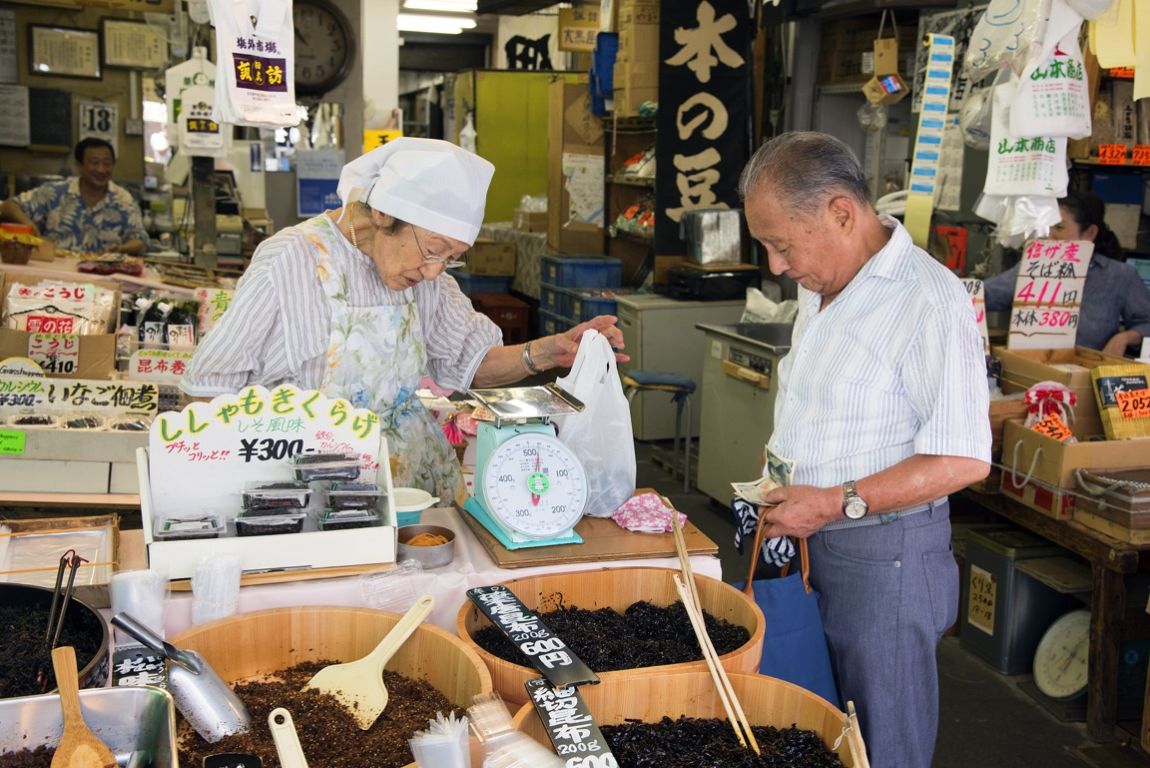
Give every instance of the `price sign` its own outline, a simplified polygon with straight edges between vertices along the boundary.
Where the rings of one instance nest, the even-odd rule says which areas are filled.
[[[1099,147],[1099,161],[1101,164],[1114,165],[1125,165],[1127,162],[1127,156],[1128,148],[1123,144],[1101,144]]]
[[[201,337],[205,336],[224,314],[234,296],[234,291],[228,289],[208,288],[198,288],[194,294],[199,307],[197,321]]]
[[[1122,419],[1143,419],[1150,418],[1150,388],[1131,391],[1120,391],[1115,393],[1115,399],[1118,405]]]
[[[1072,436],[1072,431],[1058,415],[1054,414],[1049,414],[1031,427],[1032,430],[1056,440],[1060,442],[1064,442]]]
[[[28,337],[27,357],[37,363],[46,373],[68,375],[76,372],[79,362],[80,342],[79,335],[52,333],[30,333]]]
[[[1131,67],[1116,67],[1108,69],[1109,77],[1121,79],[1134,79],[1135,75],[1135,69]]]
[[[983,341],[984,351],[989,351],[989,342],[985,303],[985,294],[983,281],[976,278],[962,278],[962,282],[966,288],[971,299],[981,337]]]
[[[118,139],[119,129],[118,104],[113,103],[90,101],[81,101],[78,105],[79,130],[78,135],[80,139],[91,138],[98,138],[109,142],[113,146],[115,154],[119,155]]]
[[[143,381],[176,382],[184,375],[194,353],[190,351],[154,349],[139,349],[130,356],[128,366],[128,374],[130,378]]]
[[[113,665],[112,669],[113,687],[149,685],[167,689],[167,679],[164,657],[152,651],[134,647],[115,651],[113,655]]]
[[[595,723],[587,706],[574,686],[555,688],[544,678],[526,681],[525,686],[530,698],[558,756],[564,760],[566,768],[617,768],[618,764],[605,739]]]
[[[0,415],[26,409],[56,413],[81,409],[115,414],[126,413],[156,413],[158,406],[158,391],[156,385],[152,383],[125,380],[111,381],[0,375]]]
[[[1132,164],[1139,166],[1150,166],[1150,145],[1139,144],[1134,147],[1132,157]]]
[[[466,594],[485,616],[511,640],[528,659],[532,666],[540,672],[553,686],[560,687],[597,682],[599,678],[574,653],[561,638],[555,636],[537,615],[525,606],[511,590],[503,586],[496,585],[469,589]]]
[[[19,456],[25,454],[26,434],[23,430],[18,430],[0,429],[0,456]]]
[[[976,565],[971,564],[968,594],[968,620],[969,624],[991,636],[994,635],[996,597],[997,584],[995,575]]]
[[[1046,349],[1071,348],[1075,345],[1081,303],[1088,269],[1093,253],[1093,244],[1087,241],[1034,240],[1025,247],[1019,269],[1012,305],[1008,349]]]

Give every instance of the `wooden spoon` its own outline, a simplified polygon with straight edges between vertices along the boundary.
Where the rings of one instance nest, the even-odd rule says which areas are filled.
[[[327,666],[315,674],[305,687],[332,695],[343,703],[363,731],[369,729],[386,707],[389,695],[383,680],[384,666],[429,613],[434,605],[434,596],[425,594],[414,604],[370,653],[357,661]]]
[[[63,713],[64,729],[51,763],[51,768],[117,768],[114,753],[85,725],[80,705],[77,665],[74,647],[62,646],[52,650],[51,656]]]

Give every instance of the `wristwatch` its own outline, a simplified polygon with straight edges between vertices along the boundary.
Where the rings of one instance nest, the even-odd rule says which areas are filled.
[[[868,512],[868,503],[857,493],[857,486],[855,481],[849,481],[843,484],[843,512],[846,518],[853,520],[858,520],[863,518]]]

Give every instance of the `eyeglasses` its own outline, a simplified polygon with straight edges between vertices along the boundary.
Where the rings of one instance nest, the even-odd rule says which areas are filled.
[[[453,269],[465,266],[465,261],[462,255],[451,254],[441,255],[426,252],[422,246],[418,237],[415,226],[409,224],[418,249],[425,265],[442,265],[448,269]]]

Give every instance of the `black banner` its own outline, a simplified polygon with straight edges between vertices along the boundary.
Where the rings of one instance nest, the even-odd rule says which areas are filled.
[[[617,768],[618,763],[575,686],[555,687],[546,680],[541,678],[527,681],[525,687],[558,756],[564,760],[566,768]]]
[[[656,180],[657,214],[655,228],[655,253],[659,255],[679,255],[687,253],[687,243],[680,237],[679,224],[683,211],[699,208],[738,208],[737,180],[748,158],[748,139],[751,21],[746,0],[687,0],[660,4],[660,58],[656,153],[658,168]]]
[[[492,623],[511,639],[537,670],[555,686],[559,687],[599,681],[597,675],[585,665],[562,640],[553,634],[536,614],[524,606],[515,594],[506,587],[497,585],[470,589],[466,594]]]

